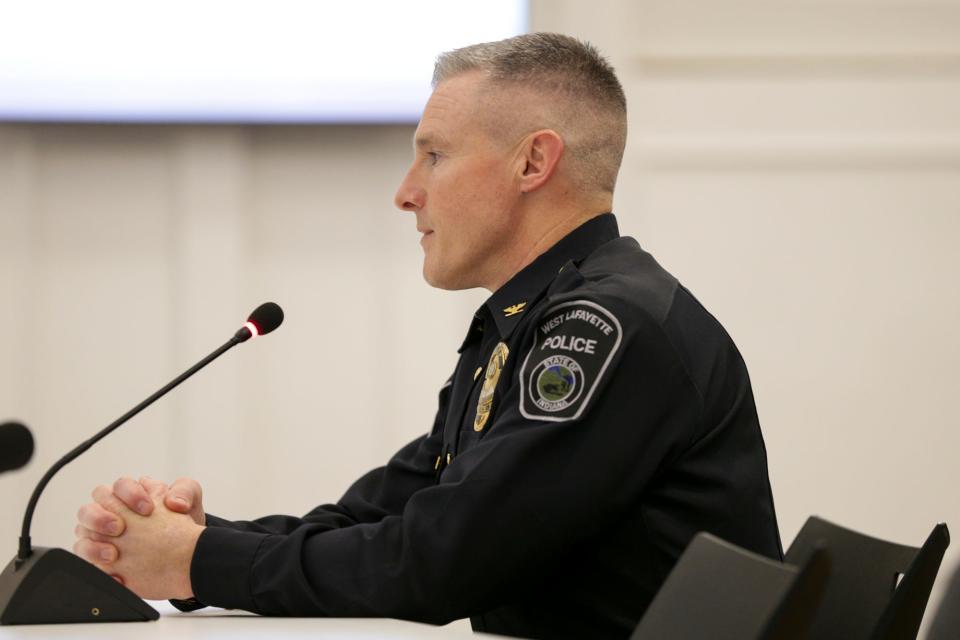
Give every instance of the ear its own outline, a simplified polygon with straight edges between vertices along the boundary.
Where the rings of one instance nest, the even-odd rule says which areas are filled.
[[[521,173],[519,177],[519,183],[520,191],[524,193],[535,191],[547,183],[557,170],[558,164],[564,150],[564,141],[554,130],[544,129],[529,134],[521,150]]]

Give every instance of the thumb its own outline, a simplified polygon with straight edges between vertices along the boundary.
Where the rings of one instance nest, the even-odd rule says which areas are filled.
[[[196,508],[201,508],[202,496],[202,491],[199,484],[194,480],[187,478],[182,478],[175,481],[170,487],[165,497],[164,502],[167,508],[173,511],[181,513],[189,513]]]

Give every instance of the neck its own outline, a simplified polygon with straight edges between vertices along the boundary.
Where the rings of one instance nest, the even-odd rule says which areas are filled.
[[[483,287],[494,293],[514,276],[529,265],[564,237],[587,221],[601,214],[612,211],[612,201],[607,199],[590,204],[569,209],[564,213],[559,214],[555,212],[549,217],[543,212],[530,213],[522,217],[526,224],[520,224],[514,235],[515,241],[512,245],[514,249],[503,262],[503,268],[499,270],[494,279]]]

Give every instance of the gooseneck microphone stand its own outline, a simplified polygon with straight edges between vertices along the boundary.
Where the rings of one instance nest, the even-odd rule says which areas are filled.
[[[187,379],[241,341],[235,336],[226,343],[156,392],[99,432],[73,449],[54,464],[41,479],[34,491],[27,506],[23,521],[16,563],[18,568],[29,559],[32,553],[30,530],[33,515],[40,496],[53,476],[61,469],[81,455],[98,442]]]
[[[110,576],[77,556],[59,548],[32,548],[30,533],[31,522],[40,495],[57,472],[126,422],[231,348],[255,336],[268,333],[279,326],[283,318],[283,311],[275,303],[264,303],[251,314],[247,322],[230,340],[92,437],[79,445],[56,462],[43,476],[30,498],[24,517],[17,555],[0,575],[0,625],[93,622],[146,621],[159,619],[158,612]]]

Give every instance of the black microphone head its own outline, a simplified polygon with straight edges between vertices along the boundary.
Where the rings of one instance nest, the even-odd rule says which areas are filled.
[[[280,326],[284,318],[284,313],[280,306],[272,302],[266,302],[257,307],[248,317],[248,321],[256,327],[258,335],[264,335],[270,333]]]
[[[266,302],[257,307],[250,315],[246,323],[235,334],[233,338],[233,343],[241,343],[259,335],[263,335],[274,331],[282,322],[284,318],[284,314],[280,306],[272,302]]]
[[[22,424],[15,422],[0,423],[0,472],[18,469],[26,465],[31,458],[34,450],[34,441],[29,429]]]

